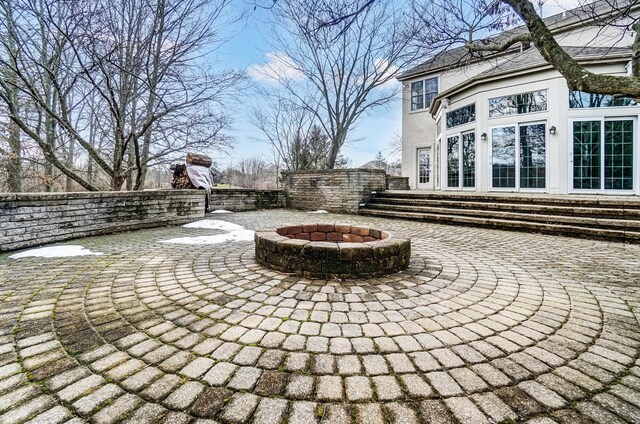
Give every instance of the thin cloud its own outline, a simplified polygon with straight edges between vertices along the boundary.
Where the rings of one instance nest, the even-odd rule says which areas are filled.
[[[304,74],[296,68],[295,63],[290,57],[283,53],[275,52],[270,52],[265,55],[266,59],[266,63],[262,64],[257,64],[251,65],[248,69],[248,75],[255,80],[265,82],[271,84],[277,84],[283,80],[300,80],[304,78]]]

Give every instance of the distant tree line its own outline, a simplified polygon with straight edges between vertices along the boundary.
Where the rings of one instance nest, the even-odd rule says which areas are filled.
[[[209,56],[225,39],[226,29],[239,17],[231,6],[231,0],[102,0],[80,1],[36,0],[10,0],[0,2],[0,191],[140,189],[148,185],[149,171],[153,166],[165,164],[189,150],[217,150],[229,147],[230,137],[227,131],[230,119],[224,104],[243,77],[239,72],[212,69]]]

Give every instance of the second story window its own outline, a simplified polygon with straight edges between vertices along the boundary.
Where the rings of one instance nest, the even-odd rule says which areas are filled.
[[[411,111],[425,108],[424,107],[424,83],[425,82],[421,81],[411,83]]]
[[[425,80],[425,107],[430,107],[434,99],[438,93],[438,79],[439,78],[436,77]]]
[[[418,81],[411,83],[411,109],[412,111],[431,107],[433,100],[438,93],[438,78],[435,77],[424,80]]]
[[[446,114],[446,127],[450,128],[454,127],[475,121],[475,103],[474,103],[452,111]]]

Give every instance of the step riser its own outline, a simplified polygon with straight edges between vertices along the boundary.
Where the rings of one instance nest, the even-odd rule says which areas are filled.
[[[394,206],[392,207],[425,208],[433,209],[440,208],[466,210],[477,210],[498,211],[529,214],[536,214],[600,218],[629,219],[640,220],[640,210],[619,208],[604,208],[568,207],[552,205],[511,204],[468,202],[442,201],[436,200],[409,200],[393,198],[374,198],[368,205],[379,207]]]
[[[552,224],[561,224],[590,227],[593,228],[605,228],[634,231],[640,231],[640,221],[636,220],[627,220],[619,218],[614,220],[599,216],[591,216],[557,215],[522,213],[497,211],[493,210],[483,210],[436,208],[417,207],[398,205],[392,205],[368,204],[366,208],[371,210],[384,211],[410,212],[451,216],[451,215],[489,219],[496,218],[506,220],[512,220],[536,222]]]
[[[376,198],[390,198],[414,200],[432,200],[453,201],[457,200],[466,202],[489,203],[496,203],[548,205],[579,207],[608,208],[620,208],[640,210],[640,198],[637,196],[631,196],[627,199],[608,199],[605,197],[599,197],[592,199],[578,198],[569,196],[563,197],[544,197],[543,195],[533,197],[490,195],[460,194],[424,193],[407,191],[407,192],[392,191],[390,192],[378,192]]]
[[[365,215],[388,218],[414,220],[418,221],[461,226],[478,227],[514,231],[549,234],[592,239],[624,242],[631,243],[640,244],[640,232],[617,231],[597,228],[581,227],[566,228],[566,226],[528,222],[497,222],[489,219],[465,220],[466,217],[455,217],[440,215],[430,216],[426,215],[414,216],[407,216],[399,213],[380,211],[369,209],[363,209],[359,212]]]

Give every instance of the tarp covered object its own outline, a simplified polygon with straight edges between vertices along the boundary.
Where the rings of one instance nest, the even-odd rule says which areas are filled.
[[[189,178],[192,184],[197,188],[203,188],[209,191],[213,186],[212,176],[210,170],[210,169],[202,166],[194,165],[187,163],[186,167]]]
[[[186,168],[189,179],[194,187],[200,189],[206,189],[206,196],[205,211],[208,211],[209,205],[210,203],[211,189],[213,186],[213,176],[209,168],[192,164],[186,163]]]

